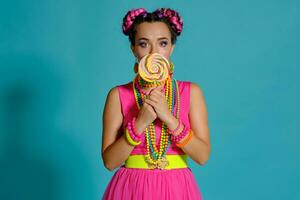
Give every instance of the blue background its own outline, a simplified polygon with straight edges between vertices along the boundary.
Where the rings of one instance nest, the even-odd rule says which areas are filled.
[[[101,158],[102,115],[105,99],[110,88],[130,81],[134,76],[133,70],[134,58],[130,50],[128,38],[121,33],[122,18],[129,9],[143,7],[150,11],[160,7],[171,7],[180,13],[184,21],[184,28],[171,58],[175,65],[175,75],[177,79],[193,81],[200,85],[204,93],[208,111],[212,150],[210,160],[202,167],[190,160],[190,165],[205,200],[263,200],[300,199],[299,187],[300,183],[299,115],[300,31],[300,2],[296,0],[198,1],[82,1],[61,1],[13,0],[1,2],[0,11],[0,167],[0,199],[6,200],[27,199],[33,200],[100,199],[113,173],[104,168]]]

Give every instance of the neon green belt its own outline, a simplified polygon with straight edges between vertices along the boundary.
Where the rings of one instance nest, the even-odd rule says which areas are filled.
[[[169,162],[169,165],[164,169],[186,168],[188,167],[188,163],[187,161],[188,157],[185,153],[184,155],[166,155],[166,157]],[[148,165],[145,159],[145,155],[130,155],[126,161],[125,162],[125,167],[128,168],[138,168],[149,169]]]

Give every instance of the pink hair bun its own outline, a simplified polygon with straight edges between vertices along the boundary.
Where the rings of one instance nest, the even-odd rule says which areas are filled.
[[[160,8],[153,12],[159,17],[157,18],[161,18],[166,17],[170,23],[172,28],[178,36],[182,32],[183,24],[183,20],[179,13],[174,10],[173,10],[169,8]]]
[[[123,19],[123,23],[122,28],[124,34],[127,35],[129,34],[129,30],[130,30],[134,21],[137,16],[142,15],[145,17],[147,15],[147,11],[143,8],[137,8],[139,9],[134,9],[127,12],[127,13]]]

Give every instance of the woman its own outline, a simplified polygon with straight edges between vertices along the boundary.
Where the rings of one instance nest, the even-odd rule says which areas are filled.
[[[177,80],[173,77],[174,69],[174,64],[169,60],[175,46],[176,39],[182,31],[183,21],[178,12],[168,8],[160,8],[151,13],[142,8],[129,10],[123,19],[122,29],[124,34],[129,36],[132,51],[137,60],[134,69],[137,78],[126,84],[116,86],[109,91],[106,101],[103,117],[102,157],[106,168],[111,171],[118,168],[108,185],[102,199],[150,199],[173,199],[189,199],[193,200],[202,199],[201,194],[187,161],[188,156],[200,165],[204,165],[208,160],[210,152],[210,144],[207,112],[204,98],[201,88],[195,83]],[[139,62],[148,55],[160,54],[170,64],[168,70],[168,77],[163,81],[152,84],[144,80],[138,72]]]

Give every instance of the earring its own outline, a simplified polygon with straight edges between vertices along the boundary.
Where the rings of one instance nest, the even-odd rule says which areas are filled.
[[[138,62],[139,62],[137,57],[135,57],[134,71],[136,73],[138,73]]]
[[[138,63],[135,63],[134,66],[134,72],[135,74],[138,73]]]
[[[174,66],[173,62],[170,62],[169,74],[170,72],[171,76],[174,72]]]

